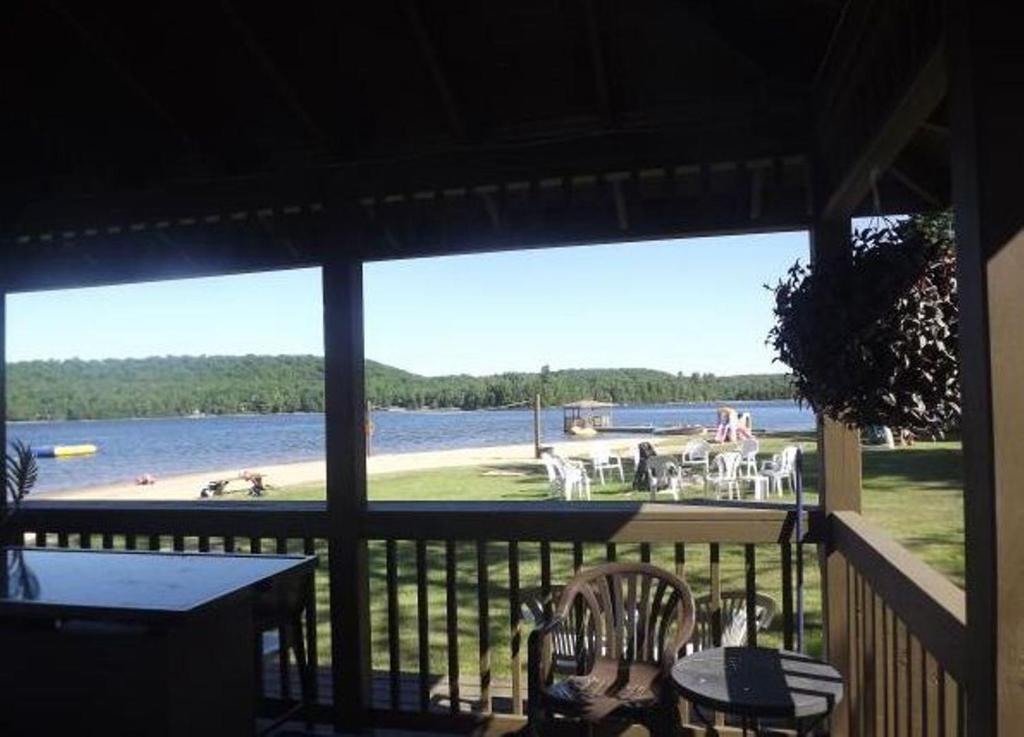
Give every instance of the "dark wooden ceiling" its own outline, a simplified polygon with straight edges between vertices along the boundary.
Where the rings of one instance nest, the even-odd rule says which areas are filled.
[[[643,135],[728,130],[751,135],[717,151],[722,159],[760,153],[757,145],[807,133],[807,95],[836,23],[840,3],[805,0],[687,2],[683,0],[518,0],[514,2],[436,2],[381,0],[371,3],[318,2],[256,3],[228,0],[122,3],[35,0],[7,7],[3,44],[5,162],[2,177],[5,196],[17,201],[147,187],[174,179],[249,175],[325,165],[380,161],[477,149],[512,150],[533,143],[592,140],[610,132]]]
[[[0,177],[0,241],[19,258],[60,263],[73,282],[87,263],[103,262],[99,278],[134,279],[168,267],[171,272],[318,261],[323,255],[323,237],[302,218],[315,212],[366,258],[696,233],[804,227],[811,217],[815,174],[810,165],[822,148],[822,91],[845,90],[851,60],[874,74],[849,102],[863,109],[864,89],[881,111],[900,88],[885,82],[890,38],[873,32],[871,18],[898,31],[926,0],[899,0],[894,11],[872,16],[870,0],[588,0],[309,2],[265,3],[219,0],[134,3],[35,0],[7,5],[0,46],[4,108],[0,121],[5,147]],[[931,204],[945,199],[947,135],[940,115],[878,180],[888,203]],[[837,134],[831,139],[856,152],[860,140]],[[863,38],[875,38],[870,56],[857,52]],[[152,269],[139,254],[167,260]]]

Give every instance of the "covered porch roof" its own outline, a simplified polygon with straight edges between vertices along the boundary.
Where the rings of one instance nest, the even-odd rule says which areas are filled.
[[[0,289],[6,292],[320,264],[324,266],[328,482],[327,503],[280,510],[178,509],[169,517],[130,508],[35,507],[36,534],[81,538],[144,534],[159,548],[162,534],[183,548],[186,535],[234,538],[293,537],[329,548],[331,610],[336,726],[364,725],[374,716],[370,701],[367,538],[422,543],[431,529],[455,551],[452,519],[468,540],[479,540],[481,519],[502,526],[493,534],[505,544],[511,518],[534,540],[578,543],[542,514],[444,505],[422,510],[418,529],[404,507],[373,508],[366,499],[360,268],[365,260],[565,244],[782,229],[810,229],[815,258],[843,257],[852,215],[955,206],[959,247],[967,546],[966,611],[879,540],[859,520],[859,449],[850,428],[822,425],[824,494],[810,541],[821,546],[827,656],[851,679],[863,671],[866,586],[901,623],[925,704],[966,703],[973,733],[1012,735],[1024,717],[1017,653],[1024,652],[1024,552],[1016,542],[1023,513],[1018,421],[1024,406],[1019,380],[1024,259],[1018,179],[1024,164],[1024,106],[1019,31],[999,8],[957,0],[703,2],[543,0],[469,6],[401,0],[356,4],[149,3],[127,8],[19,1],[9,10],[0,61],[5,73],[4,165],[0,175]],[[637,507],[588,511],[593,537],[606,541],[739,544],[753,560],[753,543],[789,545],[791,510],[761,518],[755,531],[737,510],[677,514]],[[833,722],[833,734],[869,734],[863,715],[878,705],[864,695],[845,703]],[[955,670],[961,693],[929,702],[935,660]],[[466,726],[453,716],[418,725]],[[411,723],[393,708],[391,726]]]
[[[0,57],[8,78],[4,139],[12,142],[0,180],[0,241],[11,258],[40,265],[7,274],[12,289],[316,263],[340,252],[367,259],[691,234],[805,228],[830,197],[840,193],[852,210],[873,210],[872,187],[887,211],[903,212],[948,202],[948,126],[937,47],[941,24],[935,2],[900,1],[869,15],[856,2],[683,3],[659,0],[627,4],[590,0],[503,3],[477,7],[405,1],[263,10],[234,3],[158,3],[145,9],[77,8],[62,2],[17,4]],[[919,85],[899,135],[883,152],[870,149],[875,131]],[[856,182],[844,182],[854,163],[864,169]],[[911,17],[915,33],[902,37]]]

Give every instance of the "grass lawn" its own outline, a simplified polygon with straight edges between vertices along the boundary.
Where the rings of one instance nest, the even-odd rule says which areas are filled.
[[[864,514],[955,582],[963,585],[963,528],[959,443],[922,443],[911,448],[864,452]],[[379,475],[370,478],[369,493],[372,500],[540,500],[550,495],[544,470],[529,463],[518,466],[453,468]],[[479,669],[477,601],[477,550],[473,542],[456,544],[460,672],[472,680]],[[490,635],[494,678],[506,679],[510,671],[510,648],[507,545],[495,542],[486,545],[490,601]],[[397,542],[400,660],[403,671],[417,671],[415,552],[411,541]],[[432,673],[445,673],[447,661],[445,615],[444,545],[431,543],[426,547],[429,573],[430,651]],[[388,645],[384,543],[370,542],[372,654],[375,668],[388,667]],[[820,594],[814,550],[805,550],[809,649],[815,652],[820,641]],[[798,434],[768,438],[761,446],[765,453],[775,452],[788,442],[801,442],[806,454],[806,484],[811,504],[815,501],[817,455],[812,434]],[[758,588],[778,598],[781,589],[779,550],[770,544],[757,549]],[[697,594],[708,591],[709,549],[705,544],[685,546],[687,579]],[[722,588],[743,588],[743,555],[742,546],[722,546]],[[540,586],[539,545],[525,542],[520,545],[521,589]],[[552,545],[552,581],[564,584],[572,574],[572,549],[567,545]],[[645,498],[629,492],[629,462],[626,481],[593,486],[593,502]],[[323,499],[322,485],[273,490],[267,500]],[[672,545],[652,547],[652,561],[670,569],[674,562]],[[584,566],[604,561],[605,545],[586,545]],[[619,545],[619,560],[639,560],[638,545]],[[318,583],[321,618],[326,619],[326,577]],[[779,616],[763,644],[781,644]],[[329,656],[326,627],[320,645],[324,662]]]

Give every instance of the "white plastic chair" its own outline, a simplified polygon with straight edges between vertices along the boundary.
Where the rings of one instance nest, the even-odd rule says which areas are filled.
[[[770,482],[770,487],[781,497],[784,491],[784,484],[788,481],[791,491],[795,490],[796,457],[799,450],[797,446],[791,445],[783,448],[782,452],[774,455],[771,461],[767,461],[762,465],[761,474],[768,477]]]
[[[759,441],[755,438],[746,438],[740,442],[737,449],[741,456],[741,473],[747,478],[751,478],[757,475],[758,471],[757,459],[757,455],[759,451]]]
[[[702,469],[702,475],[706,478],[708,477],[710,468],[710,457],[711,447],[705,440],[696,439],[688,442],[684,448],[681,458],[681,466]]]
[[[727,498],[739,500],[740,496],[738,471],[740,463],[740,453],[733,451],[717,454],[714,459],[715,470],[707,476],[710,485],[715,488],[720,499],[724,488]]]
[[[572,493],[575,492],[579,498],[591,499],[591,481],[583,462],[564,458],[560,456],[555,456],[556,460],[560,463],[567,490],[566,500],[571,500]]]
[[[594,472],[597,474],[600,484],[605,485],[604,470],[617,470],[621,482],[625,482],[625,477],[621,458],[612,455],[607,447],[595,447],[591,449],[591,461]]]
[[[581,463],[565,459],[559,456],[554,456],[548,453],[542,453],[541,459],[545,466],[552,492],[563,497],[567,501],[571,501],[574,493],[580,498],[590,499],[590,479]]]
[[[553,494],[565,495],[564,484],[560,468],[552,455],[546,452],[541,454],[541,459],[545,467],[548,479],[549,485]]]

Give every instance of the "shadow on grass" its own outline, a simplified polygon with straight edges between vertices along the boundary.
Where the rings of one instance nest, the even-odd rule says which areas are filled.
[[[904,448],[888,451],[872,451],[863,453],[863,474],[866,481],[877,479],[892,480],[891,488],[880,489],[887,491],[897,491],[906,486],[944,488],[953,490],[962,488],[962,453],[958,447],[934,447],[927,444],[920,444],[910,448]]]

